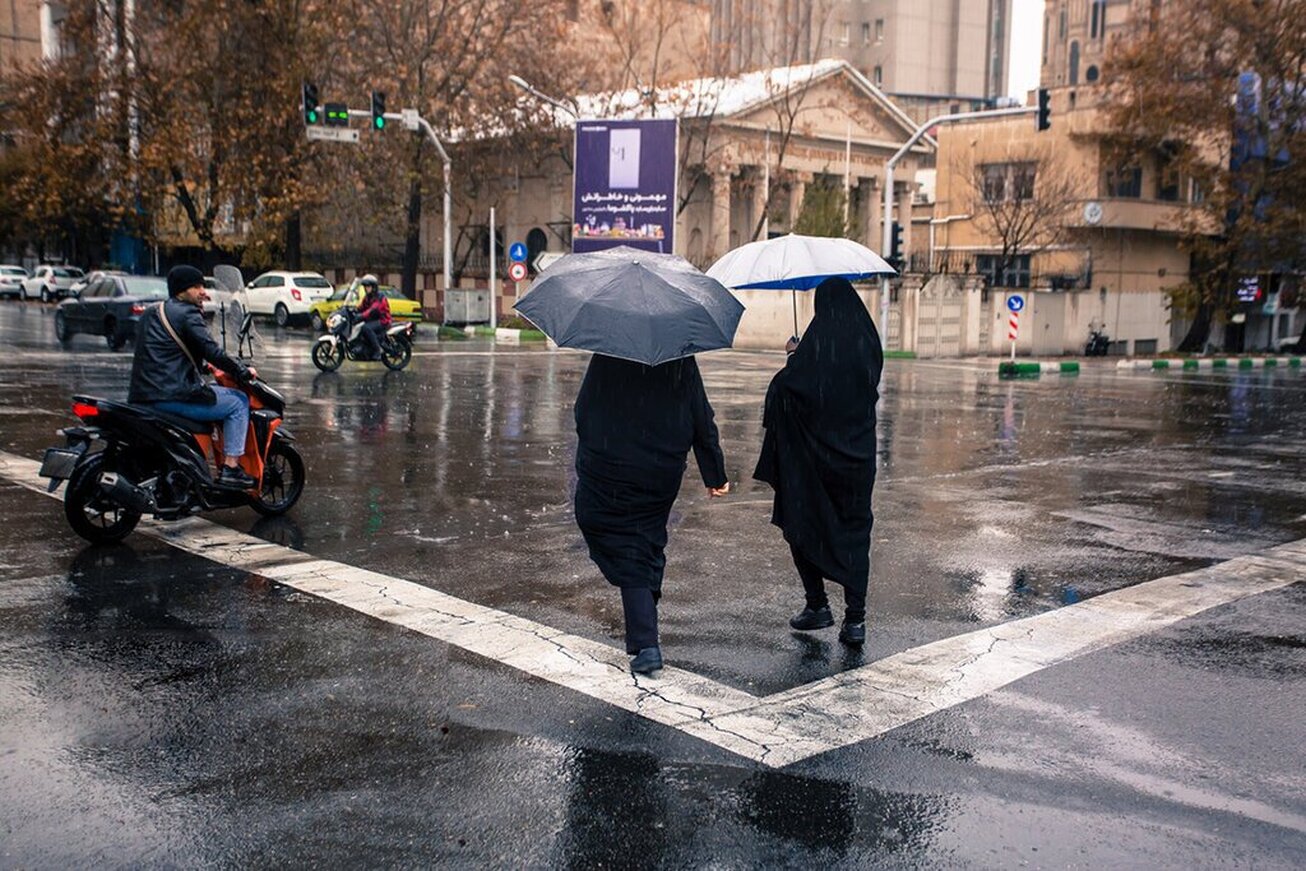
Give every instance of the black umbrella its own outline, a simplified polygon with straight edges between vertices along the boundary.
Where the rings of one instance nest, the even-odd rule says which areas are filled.
[[[515,309],[563,347],[582,349],[651,365],[730,346],[744,308],[722,284],[701,272],[684,258],[621,246],[602,251],[567,255],[548,267]]]

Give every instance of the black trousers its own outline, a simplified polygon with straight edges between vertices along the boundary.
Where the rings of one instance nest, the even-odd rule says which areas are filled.
[[[378,321],[369,321],[364,324],[360,337],[373,358],[379,358],[381,350],[381,338],[384,334],[386,328]]]
[[[804,587],[807,606],[813,610],[829,606],[829,600],[825,590],[825,579],[819,568],[807,560],[794,546],[790,545],[791,555]],[[865,587],[859,590],[844,586],[845,611],[845,623],[860,623],[865,621],[866,595]]]
[[[621,592],[625,624],[626,646],[627,653],[631,655],[638,654],[642,649],[659,645],[658,634],[657,602],[660,597],[660,590],[643,587],[622,587]]]

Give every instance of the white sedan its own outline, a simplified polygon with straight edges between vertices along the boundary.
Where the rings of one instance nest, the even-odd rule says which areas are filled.
[[[272,315],[278,326],[287,326],[291,320],[308,318],[311,304],[329,297],[333,291],[332,285],[321,274],[308,272],[273,271],[262,274],[246,286],[245,293],[248,309],[252,314]]]
[[[30,277],[27,270],[19,265],[0,265],[0,297],[11,296],[17,299],[22,295],[22,283]]]
[[[84,278],[83,270],[69,266],[42,265],[37,267],[31,278],[22,283],[22,299],[40,298],[44,302],[49,302],[72,295],[72,285]]]

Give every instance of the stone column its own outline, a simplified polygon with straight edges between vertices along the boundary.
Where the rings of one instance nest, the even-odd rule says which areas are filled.
[[[882,213],[883,209],[882,198],[883,194],[882,181],[879,177],[862,178],[860,188],[863,192],[861,221],[864,231],[864,245],[880,254],[883,241]]]
[[[789,186],[790,191],[788,209],[789,231],[792,232],[800,214],[807,184],[813,179],[810,173],[795,173],[792,177]]]
[[[766,209],[767,194],[765,173],[763,167],[753,167],[753,199],[752,220],[751,224],[741,236],[745,236],[749,238],[741,238],[741,244],[752,240],[752,234],[757,227]],[[766,236],[765,227],[758,238],[764,240]]]
[[[712,192],[711,239],[710,249],[713,260],[725,254],[730,248],[730,213],[731,173],[726,170],[719,170],[712,173]]]

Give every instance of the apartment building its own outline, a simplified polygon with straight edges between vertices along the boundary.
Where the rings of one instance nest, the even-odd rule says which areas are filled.
[[[730,46],[729,66],[736,71],[784,64],[809,63],[822,58],[845,59],[918,121],[942,110],[978,108],[1007,93],[1011,28],[1011,0],[736,0],[712,0],[712,41]]]

